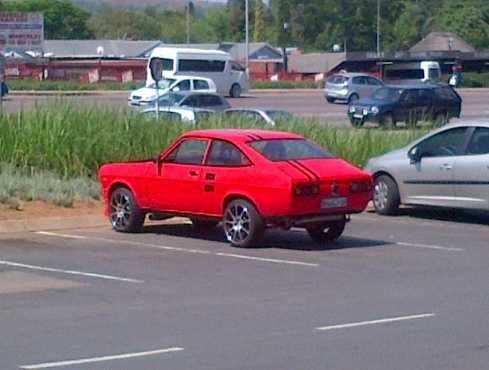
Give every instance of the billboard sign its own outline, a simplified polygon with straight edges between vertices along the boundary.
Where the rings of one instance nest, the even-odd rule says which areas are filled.
[[[39,12],[2,12],[0,14],[0,49],[7,51],[41,51],[43,46],[44,36],[44,21],[43,14]]]

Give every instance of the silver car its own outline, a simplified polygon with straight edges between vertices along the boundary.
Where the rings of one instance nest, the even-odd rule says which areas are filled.
[[[333,103],[338,100],[350,103],[361,98],[370,97],[376,90],[384,85],[382,81],[367,74],[355,73],[347,73],[343,74],[334,74],[327,79],[324,92],[326,100],[330,103]]]
[[[286,111],[277,109],[269,109],[247,108],[231,108],[223,112],[228,116],[246,118],[258,122],[262,122],[269,125],[275,126],[277,120],[289,120],[295,118],[292,114]]]
[[[376,212],[380,214],[395,214],[400,204],[404,204],[485,210],[489,210],[489,123],[460,123],[445,126],[428,134],[416,141],[403,148],[369,160],[365,169],[371,172],[374,177],[374,188],[373,201]]]

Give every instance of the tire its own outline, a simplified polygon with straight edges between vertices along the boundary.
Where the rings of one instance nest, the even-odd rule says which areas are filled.
[[[392,129],[396,128],[396,122],[392,114],[390,113],[385,113],[380,119],[380,124],[382,128],[388,129]]]
[[[233,98],[239,98],[241,95],[242,90],[240,85],[238,84],[233,84],[230,91],[230,96]]]
[[[355,93],[351,95],[348,100],[348,104],[352,104],[350,103],[357,101],[359,98],[358,94]]]
[[[326,97],[327,102],[330,103],[334,103],[336,99],[331,97]]]
[[[382,175],[377,177],[374,181],[373,202],[376,213],[383,215],[391,215],[396,214],[399,208],[400,202],[400,198],[398,186],[392,178],[386,175]]]
[[[191,221],[192,223],[194,228],[198,230],[209,230],[217,227],[218,223],[218,221],[208,219],[192,218],[191,217]]]
[[[145,218],[145,214],[139,207],[132,192],[128,189],[124,187],[118,187],[111,193],[109,201],[109,216],[112,226],[115,231],[133,233],[140,232],[144,223]]]
[[[244,199],[235,199],[227,204],[223,217],[223,226],[226,238],[233,246],[245,248],[254,246],[262,239],[264,232],[264,222],[253,204]]]
[[[342,234],[345,228],[346,220],[342,218],[342,220],[312,226],[305,228],[313,241],[320,244],[326,244],[335,242]]]

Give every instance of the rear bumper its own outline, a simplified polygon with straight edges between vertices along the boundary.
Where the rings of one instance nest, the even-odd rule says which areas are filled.
[[[324,92],[325,97],[327,98],[344,99],[346,100],[348,97],[348,90],[339,90],[329,89],[325,89]]]

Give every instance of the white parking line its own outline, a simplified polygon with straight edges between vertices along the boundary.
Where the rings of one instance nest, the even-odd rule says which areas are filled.
[[[214,252],[198,249],[191,249],[176,247],[140,242],[124,240],[120,240],[98,237],[90,237],[75,235],[59,234],[50,232],[48,233],[41,231],[37,232],[37,234],[62,238],[81,239],[111,243],[133,245],[133,246],[177,252],[196,254],[210,255],[226,257],[246,260],[250,260],[264,262],[282,264],[303,266],[312,267],[318,267],[320,264],[291,260],[275,259],[250,256],[246,255],[218,252]]]
[[[0,260],[0,265],[22,268],[41,271],[60,273],[72,275],[76,275],[95,278],[110,280],[133,283],[144,283],[144,281],[140,280],[133,279],[120,277],[109,275],[78,271],[74,270],[66,270],[48,267],[25,264],[9,261]]]
[[[397,242],[394,244],[401,246],[411,247],[428,249],[441,250],[446,251],[461,252],[465,251],[465,249],[452,247],[447,247],[435,245],[420,244],[414,243],[401,242]]]
[[[182,351],[184,350],[184,348],[178,347],[173,347],[171,348],[161,349],[157,350],[142,352],[123,354],[90,358],[75,360],[68,360],[64,361],[54,362],[32,365],[26,365],[18,367],[21,369],[43,369],[83,364],[116,360],[126,359],[139,357],[150,356],[167,353]]]
[[[402,321],[418,319],[434,317],[436,315],[433,313],[429,313],[427,314],[422,314],[414,315],[399,317],[389,318],[360,322],[343,324],[328,326],[318,327],[315,329],[322,331],[341,329],[379,324],[389,323]]]

